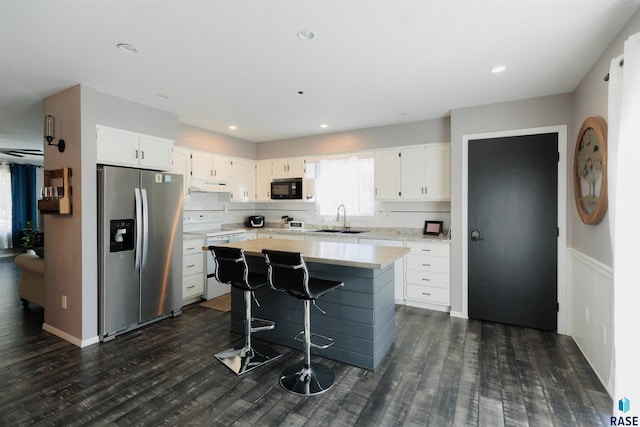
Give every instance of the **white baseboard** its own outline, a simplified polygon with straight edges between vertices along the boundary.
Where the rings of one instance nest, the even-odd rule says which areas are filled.
[[[71,335],[48,324],[44,323],[42,328],[43,330],[52,334],[81,348],[98,343],[99,341],[99,336],[92,337],[88,339],[82,340]]]
[[[450,313],[451,318],[452,317],[455,317],[464,319],[468,319],[468,315],[467,317],[462,311],[453,311],[453,309]]]

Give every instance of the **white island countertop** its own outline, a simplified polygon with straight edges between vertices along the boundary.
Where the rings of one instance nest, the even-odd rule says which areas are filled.
[[[335,242],[292,240],[263,238],[252,240],[222,244],[224,246],[244,249],[246,255],[263,256],[262,251],[264,249],[293,252],[299,252],[303,254],[305,261],[324,264],[328,264],[370,269],[381,269],[392,263],[397,259],[409,253],[409,249],[402,247],[378,246],[362,244]]]

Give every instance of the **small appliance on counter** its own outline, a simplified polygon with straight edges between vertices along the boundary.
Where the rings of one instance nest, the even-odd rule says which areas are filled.
[[[297,230],[304,230],[305,226],[305,223],[302,221],[293,220],[286,223],[285,228]]]
[[[248,227],[255,228],[263,228],[265,224],[265,217],[261,215],[254,215],[248,217],[246,222],[246,226]]]

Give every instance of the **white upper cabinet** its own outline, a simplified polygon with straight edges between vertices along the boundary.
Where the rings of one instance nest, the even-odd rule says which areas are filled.
[[[305,171],[305,162],[303,158],[287,158],[283,159],[275,159],[271,161],[272,167],[272,178],[291,177],[304,177]]]
[[[213,172],[213,157],[211,153],[196,151],[191,151],[191,179],[201,181],[210,182]]]
[[[450,143],[438,143],[418,146],[404,147],[394,150],[382,150],[376,152],[375,176],[376,198],[380,200],[422,200],[437,201],[450,199]]]
[[[160,138],[103,126],[97,126],[96,132],[97,142],[97,163],[103,164],[134,167],[156,170],[172,170],[173,141],[168,139]]]
[[[425,196],[426,200],[450,200],[451,196],[450,193],[450,162],[450,144],[430,144],[425,147],[425,174],[424,178],[425,186]]]
[[[255,200],[256,190],[256,162],[251,160],[237,158],[232,160],[231,173],[231,183],[230,187],[231,193],[231,201],[236,202],[246,202]]]
[[[173,165],[171,171],[172,173],[181,174],[183,175],[183,187],[184,197],[188,198],[190,194],[189,190],[191,177],[191,156],[190,158],[191,153],[190,150],[183,147],[175,146],[173,153]]]
[[[191,165],[192,179],[195,180],[207,183],[224,182],[228,182],[231,180],[232,170],[232,161],[230,158],[202,151],[191,151]]]
[[[271,200],[271,195],[270,193],[271,189],[272,167],[272,162],[269,160],[264,160],[256,162],[256,200],[261,201],[266,201]]]
[[[383,150],[375,152],[374,178],[375,186],[375,198],[381,200],[400,200],[400,154],[399,150]]]

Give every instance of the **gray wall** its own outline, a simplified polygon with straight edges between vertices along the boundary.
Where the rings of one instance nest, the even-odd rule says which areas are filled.
[[[198,128],[182,124],[179,124],[177,138],[175,142],[176,145],[200,150],[209,151],[221,154],[251,159],[256,159],[256,143]]]
[[[568,147],[567,151],[570,165],[572,165],[577,134],[584,120],[591,116],[602,116],[608,123],[608,83],[604,81],[604,76],[608,73],[611,60],[624,52],[624,41],[631,35],[640,31],[640,11],[637,11],[621,32],[606,50],[576,89],[571,107],[572,112],[568,134]],[[609,226],[610,217],[607,213],[599,225],[585,225],[579,218],[574,200],[572,182],[570,180],[568,192],[568,227],[570,232],[567,245],[609,266],[613,266]],[[609,150],[611,150],[615,142],[609,142]]]
[[[73,170],[70,181],[72,188],[72,215],[44,215],[45,251],[45,292],[46,304],[44,328],[57,334],[61,333],[73,338],[73,342],[78,345],[97,336],[98,303],[97,298],[97,252],[96,237],[97,233],[96,206],[96,150],[95,131],[96,93],[94,89],[78,85],[44,99],[44,113],[53,115],[56,119],[56,138],[65,140],[66,150],[60,154],[56,147],[45,145],[45,169],[49,170],[69,167]],[[67,310],[61,308],[61,295],[67,296]]]
[[[100,93],[97,93],[96,106],[96,116],[97,124],[168,139],[175,140],[178,134],[178,126],[176,114],[153,108],[112,96]]]
[[[473,107],[453,110],[451,114],[451,226],[452,230],[451,255],[451,310],[460,312],[462,308],[462,248],[463,240],[466,236],[466,231],[462,229],[462,135],[560,125],[567,125],[570,121],[571,94],[564,94],[496,104]]]
[[[264,159],[342,153],[398,146],[450,141],[450,118],[442,118],[399,124],[361,129],[311,136],[263,142],[257,144],[257,159]]]

